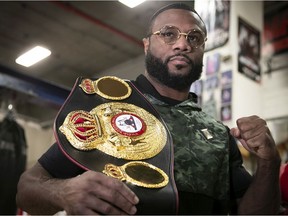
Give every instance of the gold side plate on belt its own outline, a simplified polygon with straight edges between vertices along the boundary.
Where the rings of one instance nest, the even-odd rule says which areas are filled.
[[[97,149],[109,155],[119,158],[130,160],[141,160],[153,157],[161,151],[165,145],[167,140],[167,133],[163,124],[153,115],[148,112],[144,109],[132,104],[116,102],[111,102],[102,104],[96,107],[89,112],[81,110],[71,111],[66,117],[63,124],[59,129],[66,137],[72,146],[79,150],[85,151],[90,150]]]
[[[113,76],[105,76],[101,78],[100,78],[95,81],[93,81],[89,79],[83,79],[80,85],[79,85],[85,93],[90,94],[95,94],[95,93],[102,97],[106,99],[115,100],[122,100],[128,98],[131,94],[132,91],[129,85],[123,80],[117,77]]]
[[[103,171],[102,172],[108,176],[110,176],[118,179],[122,181],[126,181],[138,186],[148,188],[159,188],[163,187],[167,185],[169,181],[169,179],[165,172],[157,167],[151,164],[141,161],[133,161],[125,164],[121,166],[117,166],[113,164],[106,164]]]

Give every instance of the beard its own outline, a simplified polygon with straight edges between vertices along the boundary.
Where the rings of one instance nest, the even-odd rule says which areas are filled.
[[[181,54],[175,55],[176,56],[183,56],[188,59],[191,66],[191,68],[188,72],[187,74],[174,74],[170,73],[168,66],[169,59],[173,57],[175,56],[173,56],[172,56],[163,62],[161,59],[156,57],[148,50],[145,60],[146,67],[148,74],[155,78],[156,79],[161,83],[164,85],[176,90],[181,91],[186,90],[190,88],[191,84],[200,78],[202,73],[203,63],[202,61],[194,62],[186,55],[185,54]],[[181,66],[179,66],[178,69],[181,69]]]

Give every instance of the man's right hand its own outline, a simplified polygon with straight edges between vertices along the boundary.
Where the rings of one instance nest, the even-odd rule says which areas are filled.
[[[138,197],[122,182],[116,179],[107,176],[101,173],[92,171],[88,171],[76,177],[66,180],[62,190],[59,191],[59,195],[62,200],[62,205],[67,214],[111,214],[115,215],[126,214],[135,214],[137,210],[135,206],[139,201]]]
[[[16,198],[18,207],[29,214],[44,215],[52,215],[60,211],[65,210],[68,215],[75,214],[79,215],[84,214],[111,214],[115,215],[124,214],[135,214],[137,210],[135,206],[139,201],[138,197],[122,182],[117,179],[107,176],[99,172],[91,171],[87,171],[80,175],[69,179],[58,179],[53,177],[37,162],[34,166],[27,170],[22,174],[18,184],[18,189]]]

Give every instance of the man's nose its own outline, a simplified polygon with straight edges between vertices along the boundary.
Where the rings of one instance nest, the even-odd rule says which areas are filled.
[[[187,33],[179,33],[179,37],[177,41],[175,42],[174,47],[175,49],[179,49],[183,51],[190,52],[191,52],[192,48],[191,44],[188,42],[187,37]]]

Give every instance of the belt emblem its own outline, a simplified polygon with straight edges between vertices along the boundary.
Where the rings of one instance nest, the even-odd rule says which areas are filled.
[[[66,117],[63,124],[59,129],[64,134],[71,145],[77,149],[85,151],[97,149],[109,155],[119,158],[130,160],[141,160],[153,157],[161,151],[165,145],[167,140],[167,133],[162,123],[153,115],[148,112],[144,109],[132,104],[116,102],[110,102],[97,106],[89,112],[82,110],[71,111]]]

